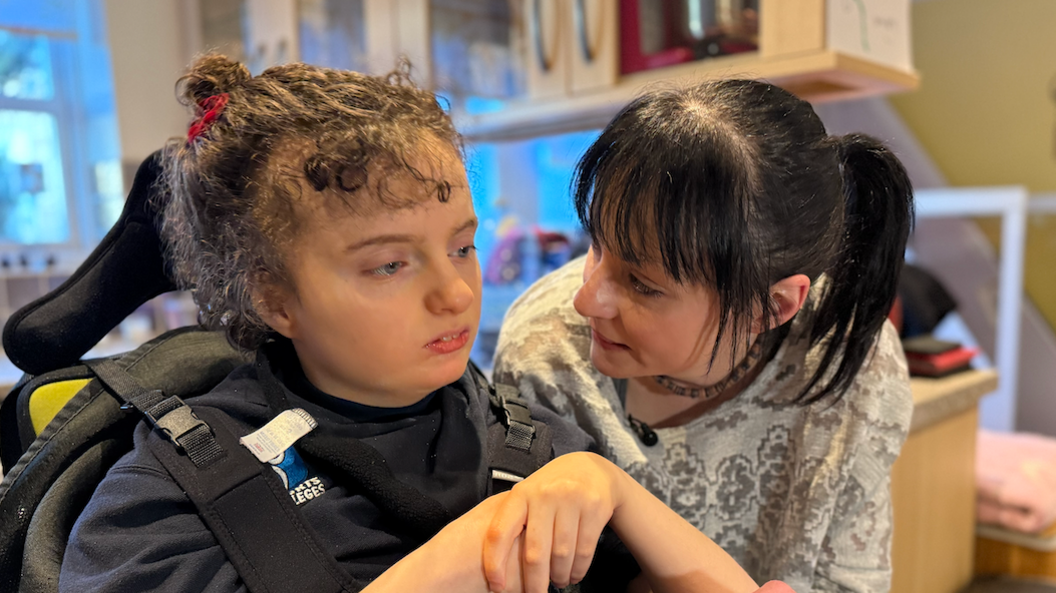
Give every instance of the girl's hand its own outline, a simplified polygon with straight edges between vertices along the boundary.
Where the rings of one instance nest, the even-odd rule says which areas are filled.
[[[592,561],[597,543],[603,529],[623,500],[623,481],[630,479],[612,463],[595,454],[582,452],[564,455],[553,460],[521,482],[515,485],[498,507],[484,539],[483,559],[486,578],[492,591],[505,591],[507,564],[515,541],[522,533],[522,571],[525,593],[546,593],[550,582],[560,587],[579,582],[585,575]]]
[[[468,512],[449,524],[430,540],[387,570],[364,589],[363,593],[384,593],[414,591],[459,591],[463,593],[485,593],[496,590],[486,581],[481,556],[481,550],[491,523],[508,493],[503,493],[486,499]],[[519,561],[521,539],[517,538],[513,543],[513,551],[506,567],[507,580],[506,585],[510,593],[522,592]]]

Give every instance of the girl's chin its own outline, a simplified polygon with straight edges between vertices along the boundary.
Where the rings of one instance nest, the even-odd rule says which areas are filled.
[[[454,356],[429,372],[428,381],[436,385],[434,390],[458,381],[462,377],[466,370],[469,362],[468,350],[466,356]]]

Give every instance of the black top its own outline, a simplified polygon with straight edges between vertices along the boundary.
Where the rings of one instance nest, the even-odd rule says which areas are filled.
[[[277,412],[265,394],[267,381],[277,377],[289,407],[302,407],[321,423],[319,428],[360,440],[378,451],[397,479],[438,502],[453,518],[462,515],[486,497],[490,480],[485,442],[488,427],[499,421],[489,407],[488,394],[479,389],[469,374],[412,405],[402,408],[378,408],[339,400],[315,388],[304,376],[290,347],[273,351],[266,373],[250,364],[240,367],[210,393],[190,401],[193,407],[208,406],[225,411],[246,434],[266,424]],[[66,552],[60,576],[60,591],[112,590],[237,591],[246,589],[193,505],[143,443],[150,429],[142,423],[135,433],[135,448],[110,469],[75,525]],[[320,471],[292,446],[276,469],[305,518],[344,570],[357,580],[370,581],[428,539],[387,516],[370,499],[343,486],[340,479]],[[552,427],[554,454],[593,449],[591,437],[542,408],[532,408],[532,415]],[[626,552],[603,542],[591,573],[621,573],[620,581],[638,572],[626,570]]]

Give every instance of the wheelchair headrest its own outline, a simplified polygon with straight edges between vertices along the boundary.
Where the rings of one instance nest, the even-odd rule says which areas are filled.
[[[2,341],[7,356],[18,368],[33,375],[73,365],[102,338],[138,307],[158,295],[177,288],[166,272],[161,238],[157,227],[158,217],[156,200],[152,199],[161,170],[161,154],[158,150],[140,165],[120,217],[101,242],[68,280],[57,288],[13,314],[4,327]]]

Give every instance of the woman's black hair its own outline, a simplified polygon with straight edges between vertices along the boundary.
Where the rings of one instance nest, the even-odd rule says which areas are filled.
[[[905,247],[913,221],[913,194],[907,173],[894,154],[873,138],[863,135],[829,136],[810,104],[767,82],[721,79],[682,89],[657,89],[646,93],[622,109],[581,158],[572,184],[577,215],[594,242],[630,264],[657,262],[678,283],[711,286],[719,296],[718,344],[728,330],[736,340],[746,340],[751,319],[761,310],[772,319],[776,310],[768,291],[777,280],[803,273],[815,283],[823,273],[827,278],[815,307],[810,336],[811,347],[823,342],[820,364],[799,395],[799,402],[811,403],[831,394],[842,397],[865,361],[894,300]]]

